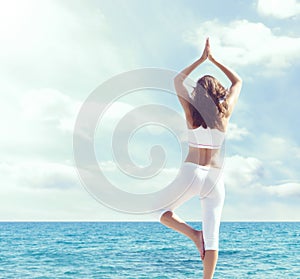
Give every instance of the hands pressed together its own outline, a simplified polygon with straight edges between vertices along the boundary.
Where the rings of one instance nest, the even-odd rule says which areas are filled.
[[[213,59],[213,57],[211,52],[209,38],[206,39],[205,47],[201,56],[200,59],[204,61],[207,59],[209,59],[211,62]]]

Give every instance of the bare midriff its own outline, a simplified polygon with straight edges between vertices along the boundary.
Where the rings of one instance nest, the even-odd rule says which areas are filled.
[[[215,149],[197,148],[189,146],[189,151],[187,156],[185,162],[190,162],[204,166],[208,166],[217,168],[221,168],[222,166],[222,162],[221,158],[220,151],[219,149]]]

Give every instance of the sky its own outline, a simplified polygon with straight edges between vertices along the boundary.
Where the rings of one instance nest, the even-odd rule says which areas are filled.
[[[0,123],[2,131],[0,139],[0,221],[153,221],[152,216],[145,214],[128,214],[113,209],[96,200],[85,188],[76,170],[73,147],[73,137],[76,120],[82,106],[90,94],[104,82],[122,73],[143,68],[157,68],[179,71],[198,59],[201,54],[205,38],[209,35],[213,54],[221,61],[239,73],[243,80],[243,87],[238,104],[233,113],[226,141],[225,168],[226,199],[221,221],[300,221],[300,174],[299,170],[300,150],[299,90],[300,50],[300,1],[292,0],[282,1],[276,0],[228,1],[221,5],[219,1],[157,1],[120,0],[108,1],[68,1],[48,0],[6,1],[0,0],[0,95]],[[108,178],[120,188],[128,191],[148,193],[173,180],[182,156],[186,155],[186,145],[178,151],[178,142],[164,127],[150,126],[139,130],[128,144],[129,153],[134,163],[148,165],[151,147],[157,144],[163,146],[167,157],[165,170],[151,181],[132,180],[117,168],[109,144],[109,137],[120,119],[133,109],[143,105],[160,104],[171,109],[183,117],[183,111],[175,96],[161,91],[142,90],[128,94],[115,101],[104,116],[95,140],[96,149],[101,160],[99,164]],[[201,221],[201,211],[199,200],[195,197],[175,210],[184,220]],[[193,80],[205,74],[213,74],[227,87],[231,85],[224,75],[209,62],[205,62],[190,75]],[[163,113],[155,116],[165,118]],[[176,122],[168,120],[174,127]]]

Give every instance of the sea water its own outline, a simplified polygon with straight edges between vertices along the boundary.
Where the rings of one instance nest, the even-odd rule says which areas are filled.
[[[198,251],[191,240],[157,222],[1,222],[0,227],[0,278],[44,278],[102,278],[154,278],[159,279],[202,278],[202,264]],[[300,278],[300,223],[289,222],[285,223],[241,222],[222,222],[220,230],[220,247],[219,258],[214,278],[239,278],[243,279],[252,278],[263,279],[294,278]],[[200,230],[200,223],[194,222],[187,223]]]

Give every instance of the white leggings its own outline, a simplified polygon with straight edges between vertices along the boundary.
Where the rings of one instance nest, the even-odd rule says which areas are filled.
[[[176,179],[172,183],[176,187],[185,187],[187,188],[179,198],[169,205],[157,211],[156,216],[159,221],[164,213],[168,211],[172,211],[195,196],[199,196],[202,210],[202,228],[205,247],[205,250],[218,250],[219,246],[219,230],[225,195],[225,191],[223,179],[223,176],[220,169],[214,168],[210,168],[189,162],[184,162]],[[187,183],[191,186],[186,187]]]

